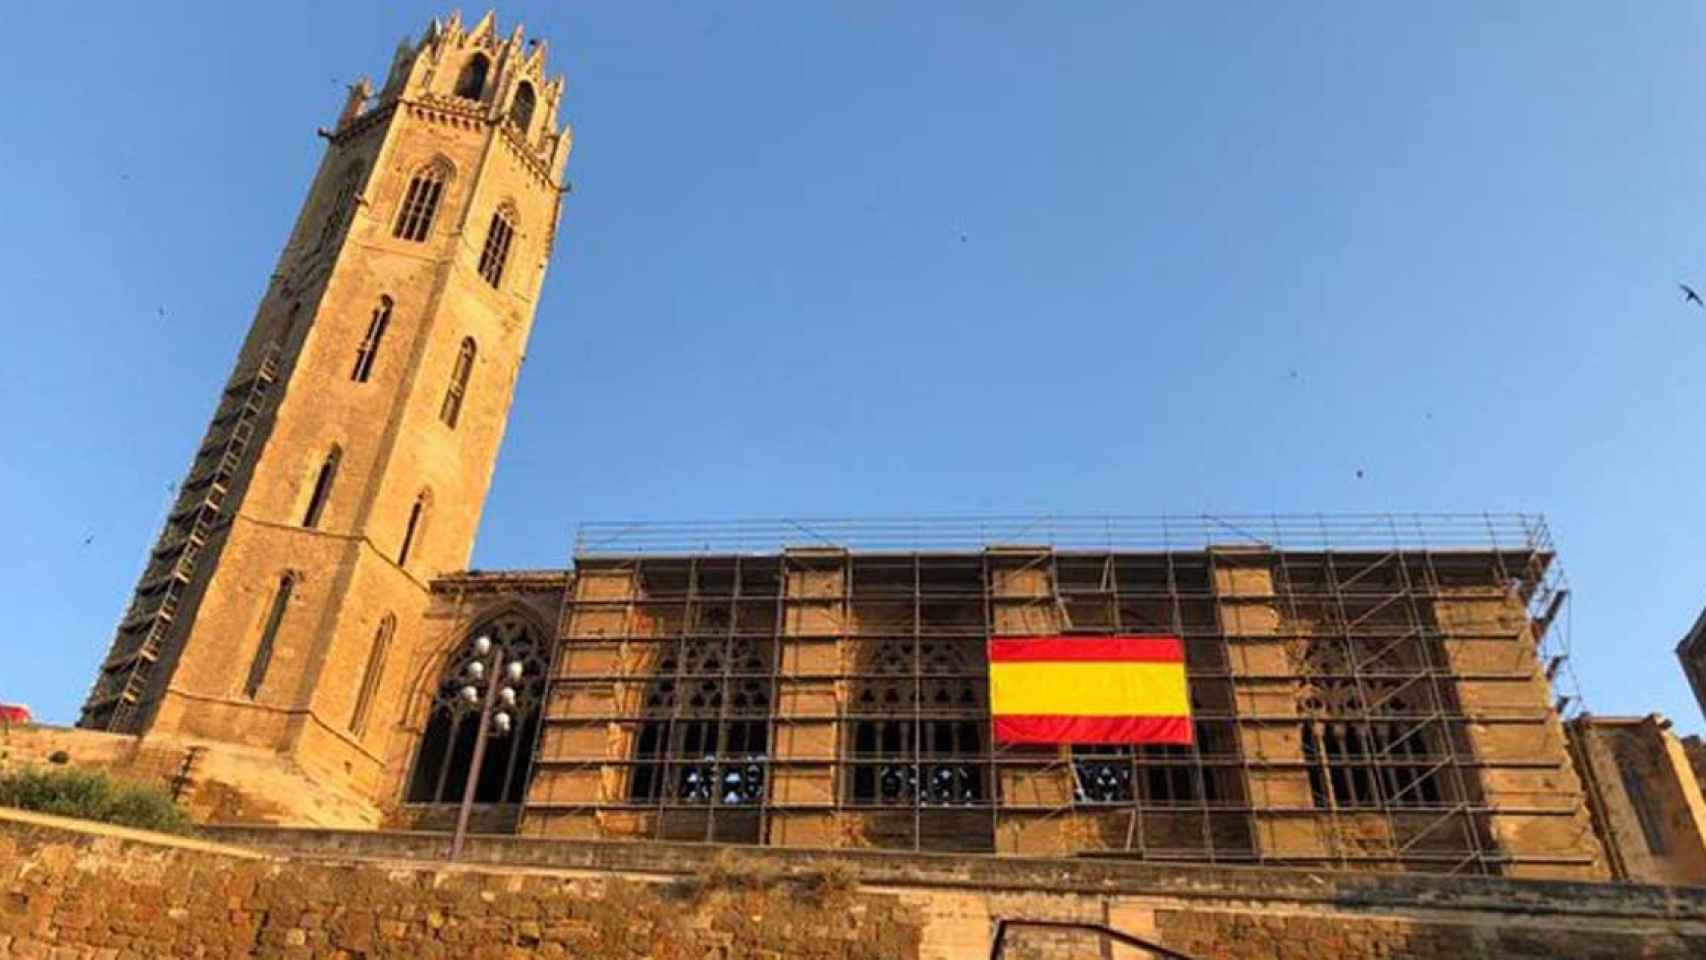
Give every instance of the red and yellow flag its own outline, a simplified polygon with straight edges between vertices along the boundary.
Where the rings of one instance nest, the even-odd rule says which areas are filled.
[[[1192,724],[1181,640],[1171,636],[1050,636],[992,639],[990,646],[991,707],[995,741],[1002,743],[1057,744],[1191,744]]]

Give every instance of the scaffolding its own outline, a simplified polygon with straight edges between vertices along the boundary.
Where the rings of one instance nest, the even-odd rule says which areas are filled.
[[[274,342],[266,344],[251,363],[242,363],[221,394],[220,402],[147,558],[131,601],[116,627],[114,638],[83,705],[78,726],[124,733],[138,733],[157,662],[174,654],[172,634],[179,613],[191,589],[203,555],[230,520],[229,496],[258,453],[256,437],[280,372],[281,344]]]
[[[1438,516],[1008,518],[587,525],[579,532],[522,830],[538,834],[981,852],[1098,855],[1167,860],[1557,876],[1591,868],[1596,855],[1559,726],[1559,711],[1581,707],[1567,664],[1567,590],[1541,517],[1491,514]],[[1196,736],[1190,747],[1033,747],[994,744],[987,701],[987,645],[992,636],[1170,634],[1183,641]]]

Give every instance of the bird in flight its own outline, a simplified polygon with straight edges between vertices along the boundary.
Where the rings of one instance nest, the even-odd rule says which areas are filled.
[[[1688,285],[1679,283],[1680,289],[1684,292],[1685,298],[1685,303],[1690,302],[1706,310],[1706,303],[1696,291]]]

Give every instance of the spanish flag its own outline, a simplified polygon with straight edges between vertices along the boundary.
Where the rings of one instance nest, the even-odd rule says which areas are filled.
[[[1174,636],[1048,636],[992,639],[990,645],[991,708],[996,742],[1015,744],[1191,744],[1192,730],[1182,643]]]

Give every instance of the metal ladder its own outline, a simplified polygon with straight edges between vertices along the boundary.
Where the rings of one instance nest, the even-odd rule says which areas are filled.
[[[262,349],[258,361],[235,374],[222,393],[221,402],[150,553],[129,606],[119,621],[112,644],[81,711],[80,727],[131,733],[140,719],[137,712],[204,550],[217,530],[228,521],[226,497],[258,451],[254,442],[272,388],[279,378],[282,345],[274,341]]]

